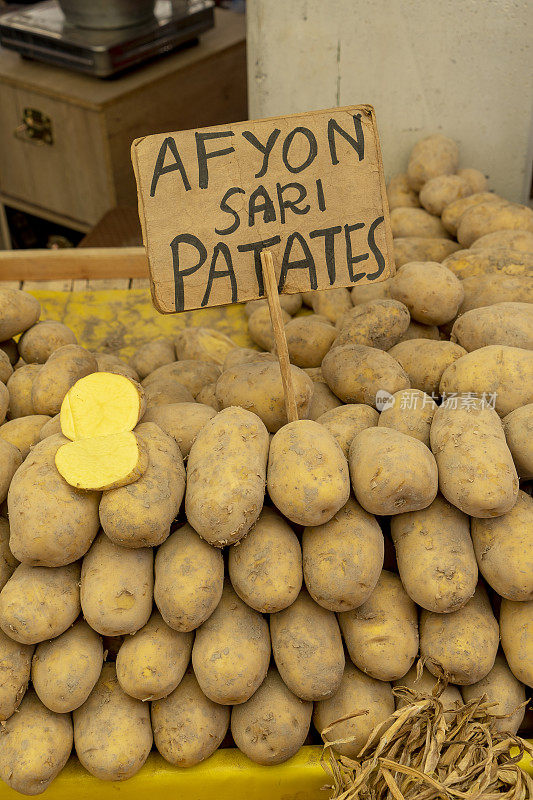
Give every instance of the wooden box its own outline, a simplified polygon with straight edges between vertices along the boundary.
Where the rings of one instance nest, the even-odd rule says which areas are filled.
[[[202,35],[198,44],[161,58],[124,76],[105,81],[24,59],[14,52],[0,49],[0,202],[81,231],[88,231],[111,207],[136,204],[136,190],[130,158],[130,144],[134,138],[153,133],[220,124],[247,118],[245,31],[244,15],[216,9],[215,28]],[[23,122],[25,109],[33,109],[50,119],[51,143],[30,138]]]

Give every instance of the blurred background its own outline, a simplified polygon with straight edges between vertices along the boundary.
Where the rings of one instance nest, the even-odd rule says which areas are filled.
[[[531,203],[533,147],[533,72],[532,39],[533,7],[530,0],[381,0],[369,3],[362,0],[153,0],[45,0],[35,4],[0,0],[0,249],[133,245],[141,243],[129,151],[132,139],[148,134],[341,105],[372,103],[376,109],[387,178],[403,170],[412,144],[427,133],[441,132],[458,140],[464,162],[485,172],[493,190],[514,201]]]

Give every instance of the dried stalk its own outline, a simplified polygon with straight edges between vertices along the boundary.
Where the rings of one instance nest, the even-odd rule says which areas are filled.
[[[421,693],[402,687],[393,690],[395,695],[407,704],[399,708],[384,722],[375,727],[356,759],[336,754],[335,747],[351,740],[327,741],[322,756],[322,765],[332,780],[332,800],[515,800],[528,800],[533,797],[533,779],[517,765],[526,752],[533,756],[533,746],[519,737],[495,729],[497,717],[488,712],[493,706],[483,697],[445,711],[439,697],[445,684],[432,694]],[[339,722],[366,713],[359,710],[336,721],[322,732],[325,739]],[[512,758],[509,750],[515,746],[519,753]]]

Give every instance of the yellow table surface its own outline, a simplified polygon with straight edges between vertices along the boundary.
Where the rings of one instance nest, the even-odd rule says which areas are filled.
[[[116,353],[127,358],[143,343],[164,336],[173,337],[183,328],[195,326],[213,327],[229,336],[240,346],[252,346],[247,330],[246,317],[242,304],[204,309],[172,315],[160,315],[152,305],[149,289],[135,289],[130,290],[112,290],[69,292],[61,292],[37,290],[29,292],[41,302],[42,308],[41,319],[51,319],[63,322],[75,332],[80,343],[88,349]]]
[[[253,763],[236,749],[219,750],[205,762],[189,769],[173,768],[154,751],[138,774],[126,782],[103,782],[89,775],[74,757],[42,797],[52,800],[105,800],[117,797],[129,800],[188,800],[327,800],[329,793],[322,788],[328,784],[328,777],[319,763],[322,747],[306,746],[294,757],[280,766],[263,767]],[[160,315],[152,306],[149,291],[139,289],[71,292],[32,291],[42,304],[42,319],[61,320],[75,332],[80,343],[89,349],[116,352],[127,358],[143,342],[162,336],[172,336],[185,327],[194,326],[215,327],[235,340],[237,345],[248,346],[252,344],[247,332],[246,317],[242,306],[230,306],[200,310],[176,315]],[[13,800],[22,796],[0,783],[0,800]],[[529,757],[522,765],[533,777],[533,763]]]

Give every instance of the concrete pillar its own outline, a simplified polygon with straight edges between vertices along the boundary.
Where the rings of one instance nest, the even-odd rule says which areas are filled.
[[[491,188],[512,200],[523,202],[529,198],[533,155],[533,0],[247,0],[250,114],[252,118],[348,104],[371,103],[376,109],[387,176],[405,170],[407,156],[414,142],[428,133],[443,132],[460,142],[462,166],[476,167],[488,175]]]

